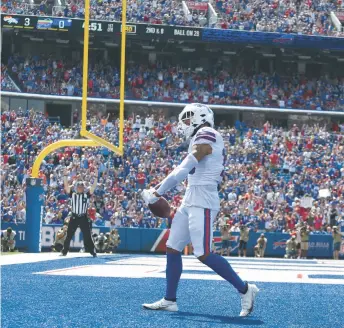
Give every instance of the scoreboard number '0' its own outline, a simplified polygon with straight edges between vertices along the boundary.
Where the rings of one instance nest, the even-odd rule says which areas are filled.
[[[93,22],[89,24],[89,30],[92,31],[100,32],[104,31],[102,29],[102,23]],[[83,22],[82,28],[84,28],[85,24],[85,22]]]

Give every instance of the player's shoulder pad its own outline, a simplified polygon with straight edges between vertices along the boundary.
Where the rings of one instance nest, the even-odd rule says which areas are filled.
[[[210,127],[202,127],[202,128],[198,130],[195,136],[195,142],[205,141],[216,142],[216,140],[219,135],[219,133],[214,129]]]

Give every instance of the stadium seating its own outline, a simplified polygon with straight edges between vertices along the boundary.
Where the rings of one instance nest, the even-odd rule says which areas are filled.
[[[127,66],[126,95],[127,99],[174,102],[202,102],[212,104],[224,104],[288,108],[301,108],[313,110],[329,110],[344,111],[344,97],[341,87],[344,78],[338,79],[323,78],[319,80],[315,79],[308,79],[303,76],[289,76],[269,75],[265,73],[248,75],[242,73],[232,74],[225,70],[217,71],[189,71],[188,69],[168,67],[164,68],[148,67],[144,65]],[[79,63],[43,55],[24,58],[18,55],[12,55],[7,65],[12,73],[20,82],[19,88],[24,92],[60,95],[81,96],[82,69]],[[119,98],[119,69],[112,67],[106,63],[93,63],[89,81],[89,97]]]
[[[242,30],[272,32],[295,33],[313,35],[328,35],[343,36],[342,32],[336,32],[329,16],[331,11],[338,9],[341,4],[340,2],[322,0],[312,1],[275,1],[257,0],[249,1],[217,0],[216,7],[221,17],[216,27]]]
[[[2,64],[1,67],[1,90],[8,91],[18,91],[15,86],[15,85],[12,80],[8,75],[6,66]]]
[[[344,218],[344,140],[343,136],[344,125],[337,127],[333,131],[315,126],[292,127],[289,131],[271,127],[266,123],[261,130],[246,129],[245,132],[227,127],[219,129],[225,138],[227,155],[224,182],[220,191],[222,206],[216,226],[229,222],[235,230],[240,222],[247,223],[256,230],[291,231],[299,221],[307,221],[315,231],[326,231],[327,227],[343,222]],[[156,183],[181,161],[184,155],[178,138],[175,133],[176,125],[166,119],[163,125],[159,114],[152,122],[143,122],[140,117],[132,117],[126,122],[125,139],[126,148],[124,158],[118,157],[104,149],[88,149],[83,151],[70,147],[48,156],[41,167],[40,176],[47,187],[44,222],[49,224],[62,223],[69,213],[67,197],[63,191],[62,176],[65,167],[72,162],[76,164],[70,174],[71,183],[80,175],[89,184],[89,173],[96,165],[99,169],[99,185],[95,192],[90,215],[96,225],[103,226],[152,227],[166,227],[166,221],[153,218],[138,196],[140,190]],[[25,178],[29,176],[35,156],[43,147],[55,140],[62,139],[74,134],[77,128],[65,129],[57,124],[52,124],[40,112],[18,110],[20,111],[2,112],[2,194],[1,217],[4,222],[23,222],[25,218]],[[104,127],[97,116],[92,116],[92,132],[106,138],[116,133],[116,128],[112,123],[116,119],[110,117],[108,124]],[[171,192],[167,196],[174,210],[181,202],[180,190]],[[322,196],[323,190],[330,194],[327,198]]]

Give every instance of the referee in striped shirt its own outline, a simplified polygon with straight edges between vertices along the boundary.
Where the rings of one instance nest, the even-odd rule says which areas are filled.
[[[94,182],[89,191],[86,192],[84,182],[80,181],[76,182],[76,190],[72,191],[68,183],[68,178],[69,172],[65,170],[64,175],[64,189],[71,199],[72,215],[68,225],[67,235],[61,255],[66,256],[69,250],[71,240],[79,226],[83,234],[84,243],[85,251],[90,253],[93,257],[97,256],[94,244],[91,235],[91,227],[90,220],[87,216],[88,207],[90,199],[97,185],[98,171],[95,171]]]

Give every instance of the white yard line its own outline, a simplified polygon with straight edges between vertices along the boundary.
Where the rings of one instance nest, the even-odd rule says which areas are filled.
[[[0,256],[0,266],[8,265],[21,264],[41,262],[45,261],[62,260],[75,258],[79,258],[92,257],[89,253],[70,253],[64,257],[58,255],[61,253],[55,252],[49,253],[24,253],[13,255]],[[105,255],[110,255],[108,254],[99,254],[100,256]]]

